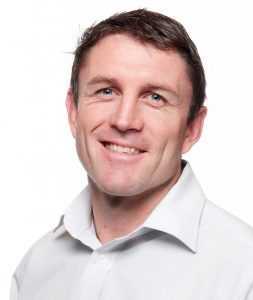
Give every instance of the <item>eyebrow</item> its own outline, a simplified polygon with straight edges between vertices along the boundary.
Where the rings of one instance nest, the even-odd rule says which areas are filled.
[[[93,77],[87,84],[87,87],[98,84],[107,83],[105,84],[116,86],[120,86],[120,85],[119,81],[115,78],[98,75],[98,76]],[[178,98],[179,97],[176,91],[175,91],[169,86],[163,83],[148,83],[144,85],[143,85],[142,89],[145,90],[163,90],[163,91],[171,93],[173,95]]]
[[[93,77],[89,82],[88,80],[87,87],[98,84],[105,83],[112,85],[118,85],[116,86],[120,85],[117,79],[109,77],[101,76],[100,75]]]

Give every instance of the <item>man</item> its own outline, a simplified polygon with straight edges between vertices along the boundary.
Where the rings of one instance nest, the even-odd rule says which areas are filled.
[[[200,137],[207,110],[203,105],[205,94],[205,78],[202,64],[195,46],[180,23],[163,15],[141,9],[115,15],[86,30],[75,53],[70,87],[66,100],[69,121],[79,157],[88,175],[88,185],[68,208],[56,229],[48,233],[30,249],[18,267],[13,277],[11,299],[30,300],[128,299],[225,300],[253,300],[253,231],[245,224],[216,206],[206,199],[188,163],[181,158]]]

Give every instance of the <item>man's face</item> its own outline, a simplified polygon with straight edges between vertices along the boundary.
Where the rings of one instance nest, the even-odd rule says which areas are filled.
[[[195,141],[199,138],[206,110],[201,110],[193,123],[187,127],[187,121],[192,95],[192,88],[187,74],[185,61],[176,52],[159,50],[151,45],[143,44],[124,34],[114,34],[106,37],[101,40],[90,50],[80,71],[79,78],[79,89],[78,108],[73,103],[73,96],[71,92],[68,94],[67,103],[70,124],[72,133],[75,138],[78,155],[86,170],[90,179],[100,191],[110,195],[127,196],[133,196],[157,189],[162,185],[172,180],[179,173],[182,153],[187,152]]]

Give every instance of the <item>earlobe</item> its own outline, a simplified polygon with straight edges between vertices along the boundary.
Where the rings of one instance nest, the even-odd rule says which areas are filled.
[[[204,123],[205,118],[207,113],[207,108],[204,106],[202,106],[194,119],[188,126],[186,130],[185,139],[182,148],[182,154],[183,154],[189,151],[194,144],[200,139]]]
[[[70,87],[67,93],[66,102],[66,104],[65,102],[68,115],[68,120],[71,131],[74,138],[76,137],[76,130],[77,126],[76,122],[77,116],[77,110],[76,106],[74,102],[74,98],[73,93],[71,88]]]

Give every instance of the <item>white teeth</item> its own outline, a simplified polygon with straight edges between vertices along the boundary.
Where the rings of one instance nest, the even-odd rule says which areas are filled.
[[[135,148],[125,147],[114,144],[106,144],[105,147],[112,151],[121,153],[134,154],[139,154],[140,152],[139,150]]]

